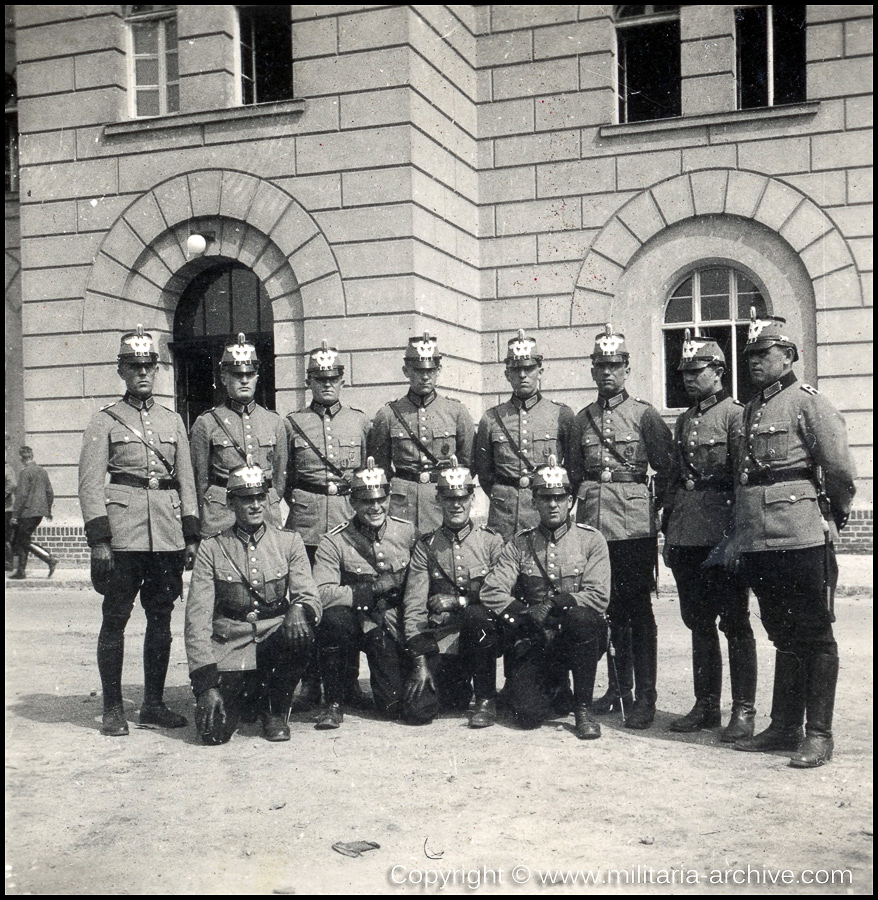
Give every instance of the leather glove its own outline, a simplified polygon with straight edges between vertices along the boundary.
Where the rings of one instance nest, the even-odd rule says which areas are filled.
[[[184,565],[186,571],[190,571],[193,569],[196,556],[199,545],[199,541],[191,541],[186,544],[185,551],[185,561]]]
[[[417,700],[428,687],[435,691],[435,681],[428,665],[426,656],[418,656],[413,659],[414,668],[407,682],[404,693],[404,699],[406,703],[411,703]]]
[[[381,596],[390,593],[399,588],[399,577],[393,573],[382,573],[375,578],[372,583],[372,587],[373,593],[377,596]]]
[[[102,595],[106,593],[110,576],[114,567],[113,551],[108,543],[102,542],[91,548],[91,559],[90,568],[91,580],[96,592]]]
[[[541,628],[544,628],[548,619],[554,608],[554,604],[552,599],[546,599],[537,605],[528,608],[526,615],[533,623]]]
[[[450,613],[458,610],[462,608],[456,596],[448,594],[435,594],[428,598],[427,606],[428,612],[433,614]]]
[[[197,732],[204,743],[212,745],[223,743],[221,731],[226,722],[226,714],[222,697],[218,688],[212,687],[198,695],[195,715]]]
[[[568,592],[562,592],[552,596],[552,604],[554,609],[558,611],[563,611],[577,605],[575,598]]]
[[[371,583],[360,582],[352,585],[352,607],[355,612],[368,614],[374,610],[376,601],[375,592]]]
[[[305,608],[300,604],[293,604],[289,609],[285,617],[283,625],[284,633],[296,653],[303,655],[309,651],[313,638],[313,630]]]
[[[847,525],[849,518],[849,513],[846,513],[832,509],[832,517],[838,531],[840,531]]]

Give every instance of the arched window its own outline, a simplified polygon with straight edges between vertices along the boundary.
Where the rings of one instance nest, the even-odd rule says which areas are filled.
[[[664,388],[665,406],[669,408],[686,408],[691,404],[684,390],[681,375],[677,372],[686,328],[690,329],[692,334],[711,338],[717,341],[725,354],[727,365],[723,383],[736,399],[746,401],[753,391],[742,352],[746,343],[751,306],[761,316],[768,312],[767,302],[761,291],[746,275],[732,268],[713,266],[694,270],[673,290],[665,308],[663,330],[665,384]]]
[[[275,409],[275,385],[273,317],[270,299],[258,278],[248,267],[236,262],[222,260],[196,275],[182,293],[174,317],[174,341],[170,346],[174,350],[177,409],[189,429],[198,416],[222,401],[224,395],[218,376],[219,363],[226,343],[242,331],[255,346],[260,361],[259,378],[255,400],[269,409]]]

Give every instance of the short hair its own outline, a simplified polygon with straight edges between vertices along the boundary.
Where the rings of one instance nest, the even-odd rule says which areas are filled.
[[[25,445],[20,448],[19,455],[33,457],[34,453],[31,447]]]

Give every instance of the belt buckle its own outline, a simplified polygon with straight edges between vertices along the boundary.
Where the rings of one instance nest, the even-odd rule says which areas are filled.
[[[608,469],[604,469],[600,475],[600,481],[604,483],[608,483],[612,481],[612,472]]]
[[[338,486],[333,482],[329,482],[327,485],[327,494],[333,496],[338,495]]]
[[[740,483],[743,485],[747,485],[749,481],[749,477],[747,473],[745,472],[740,475]]]
[[[148,478],[147,485],[148,490],[159,490],[160,484],[158,477],[152,476]]]
[[[694,491],[696,486],[695,482],[692,478],[687,479],[684,486],[687,491]]]
[[[519,479],[519,488],[527,488],[531,486],[531,478],[528,476],[521,476]]]
[[[419,472],[418,479],[419,483],[426,484],[430,482],[430,472]]]

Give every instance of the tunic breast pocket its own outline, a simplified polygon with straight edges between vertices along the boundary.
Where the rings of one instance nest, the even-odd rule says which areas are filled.
[[[633,463],[639,460],[640,455],[638,451],[640,444],[639,434],[631,432],[626,432],[615,435],[614,444],[616,451],[626,462]],[[645,462],[645,456],[643,461]]]
[[[587,467],[595,467],[600,465],[601,461],[601,443],[597,436],[592,433],[583,435],[581,447],[581,451]]]
[[[346,470],[355,470],[361,467],[363,463],[362,459],[361,444],[359,440],[347,439],[338,439],[338,459],[335,461],[339,469]]]
[[[176,458],[177,444],[177,437],[176,433],[171,433],[163,432],[158,435],[158,446],[157,448],[168,461],[173,464]]]
[[[789,422],[762,422],[758,426],[752,441],[753,450],[757,458],[763,461],[786,459],[789,453]]]
[[[143,465],[144,444],[126,428],[120,426],[111,430],[109,436],[109,461],[115,466],[130,468]]]
[[[456,433],[437,428],[432,430],[432,444],[431,449],[433,453],[439,460],[448,460],[452,455],[457,453]],[[430,446],[429,442],[426,446]]]
[[[536,466],[540,466],[547,465],[549,457],[554,455],[559,459],[560,457],[555,436],[550,433],[536,431],[532,434],[530,443],[533,451],[526,454]]]
[[[703,431],[694,440],[690,437],[690,446],[683,449],[687,453],[691,450],[695,451],[697,468],[706,474],[725,471],[727,467],[728,453],[728,439],[725,431]]]
[[[276,447],[276,435],[262,436],[258,437],[259,453],[264,465],[269,468],[272,466],[274,460]]]

